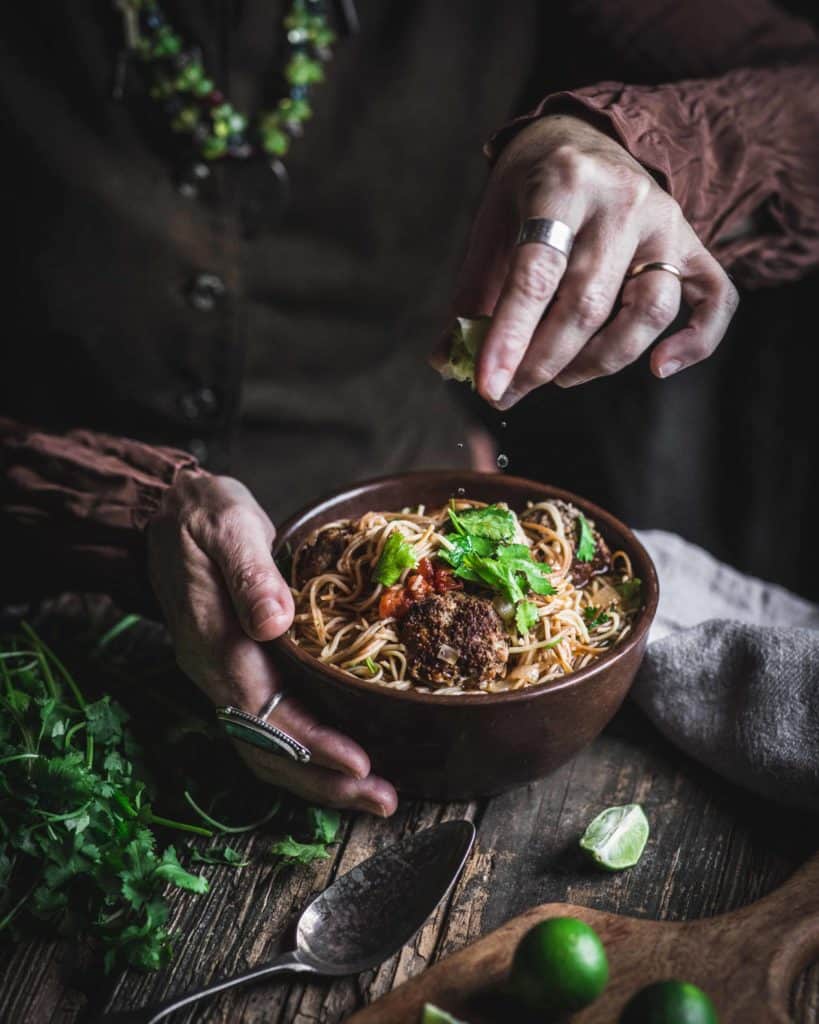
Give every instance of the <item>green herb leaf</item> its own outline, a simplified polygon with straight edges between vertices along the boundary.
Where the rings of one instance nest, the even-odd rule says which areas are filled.
[[[464,534],[496,541],[508,541],[515,535],[517,520],[513,512],[495,505],[490,505],[484,508],[470,509],[458,514],[451,506],[449,510],[449,517],[458,532]]]
[[[582,513],[578,513],[577,520],[579,528],[579,533],[576,554],[578,561],[585,562],[591,562],[594,558],[596,552],[597,546],[593,531],[587,519]]]
[[[627,610],[630,610],[638,606],[642,598],[642,584],[639,578],[633,578],[614,585],[621,597]]]
[[[607,612],[593,605],[589,605],[584,610],[583,615],[585,623],[589,629],[594,629],[610,621],[610,617]]]
[[[271,855],[281,858],[287,863],[309,864],[316,860],[329,858],[329,854],[325,843],[301,843],[288,835],[272,844],[270,848]]]
[[[229,846],[222,847],[211,847],[204,851],[195,850],[191,851],[191,861],[195,863],[228,866],[238,869],[250,864],[250,860],[244,860],[240,852]]]
[[[527,600],[523,600],[516,605],[515,614],[515,621],[518,631],[522,636],[527,634],[538,622],[538,612],[537,605]]]
[[[403,571],[416,565],[416,559],[412,548],[399,531],[395,530],[389,534],[373,573],[374,579],[386,586],[391,586],[398,581]]]
[[[329,844],[334,842],[338,833],[341,819],[338,811],[315,807],[310,807],[308,811],[308,818],[312,826],[314,838],[318,841]]]

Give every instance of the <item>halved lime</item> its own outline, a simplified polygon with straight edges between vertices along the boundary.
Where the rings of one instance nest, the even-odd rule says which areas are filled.
[[[508,989],[515,997],[531,1009],[553,1014],[570,1012],[581,1009],[595,1000],[607,985],[609,973],[607,957],[602,943],[596,932],[583,921],[568,916],[544,921],[532,928],[522,939],[515,953]]]
[[[426,1003],[423,1008],[420,1024],[463,1024],[447,1012],[432,1004]]]
[[[714,1005],[706,993],[691,983],[675,980],[667,980],[654,983],[641,990],[627,1004],[619,1020],[619,1024],[718,1024],[718,1019]]]
[[[589,853],[595,863],[608,870],[621,870],[635,865],[640,859],[649,836],[649,825],[641,806],[637,804],[630,804],[606,809],[592,820],[579,842],[580,847]]]

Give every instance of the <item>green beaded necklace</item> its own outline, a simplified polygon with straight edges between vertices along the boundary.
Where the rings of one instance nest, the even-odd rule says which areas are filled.
[[[198,47],[188,46],[168,22],[157,0],[113,0],[123,19],[125,47],[119,63],[114,93],[118,99],[123,95],[128,60],[134,58],[145,71],[150,97],[164,108],[172,132],[188,137],[195,154],[206,161],[230,158],[243,160],[256,155],[264,155],[271,159],[274,171],[279,177],[285,173],[280,159],[288,152],[292,138],[302,134],[304,122],[313,115],[308,97],[310,89],[324,80],[323,63],[329,60],[336,37],[328,23],[323,0],[294,0],[284,20],[287,36],[288,56],[283,73],[289,91],[272,110],[261,112],[253,123],[229,102],[207,73]],[[209,174],[207,167],[193,165],[193,176],[201,179]]]

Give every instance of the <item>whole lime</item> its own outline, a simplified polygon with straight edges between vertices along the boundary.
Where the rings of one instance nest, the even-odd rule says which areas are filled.
[[[620,1024],[718,1024],[718,1019],[714,1005],[706,993],[692,983],[676,980],[667,980],[654,983],[641,990],[627,1004],[620,1018]]]
[[[520,1001],[533,1010],[551,1013],[564,1013],[579,1010],[593,1002],[601,993],[608,982],[609,970],[605,949],[597,933],[584,922],[572,917],[559,917],[541,922],[529,931],[522,939],[515,953],[509,984],[510,990]]]

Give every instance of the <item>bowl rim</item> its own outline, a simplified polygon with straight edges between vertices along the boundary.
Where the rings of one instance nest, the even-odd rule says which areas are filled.
[[[323,663],[307,652],[285,634],[272,641],[273,646],[311,671],[320,673],[333,682],[367,694],[380,696],[386,699],[437,706],[474,706],[509,704],[531,699],[541,694],[557,692],[577,687],[623,660],[642,643],[655,616],[659,598],[659,583],[653,559],[632,529],[612,514],[589,500],[564,489],[528,478],[499,473],[486,473],[473,470],[421,470],[383,475],[332,491],[292,515],[278,528],[272,551],[274,559],[287,541],[288,535],[336,503],[359,495],[382,485],[418,480],[428,485],[453,480],[460,486],[495,481],[548,489],[554,497],[577,505],[608,532],[620,534],[627,550],[639,554],[647,570],[641,578],[644,601],[628,637],[592,664],[558,679],[515,690],[492,693],[481,692],[443,695],[396,689],[355,677],[340,669]]]

